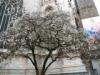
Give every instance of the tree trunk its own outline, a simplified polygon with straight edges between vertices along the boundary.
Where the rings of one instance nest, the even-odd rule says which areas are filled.
[[[39,71],[37,69],[36,71],[36,75],[39,75]]]
[[[45,75],[45,72],[41,70],[37,71],[39,70],[36,70],[36,75]]]
[[[45,73],[43,72],[41,72],[41,75],[45,75]]]
[[[93,70],[93,68],[92,61],[88,59],[82,59],[84,64],[85,64],[87,70]]]
[[[89,68],[90,66],[90,70],[93,70],[93,66],[91,58],[89,61],[90,65]]]

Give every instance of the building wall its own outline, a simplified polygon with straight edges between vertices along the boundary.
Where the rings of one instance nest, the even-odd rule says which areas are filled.
[[[93,61],[92,59],[93,68],[97,70],[98,74],[99,75],[100,75],[100,59],[94,59]]]
[[[81,59],[79,58],[74,58],[70,60],[71,59],[64,58],[62,59],[58,59],[55,63],[54,62],[48,70],[47,69],[47,74],[54,74],[69,73],[73,73],[82,72],[86,72],[85,65],[83,64]],[[18,69],[22,70],[26,69],[31,70],[33,69],[33,73],[35,74],[35,71],[33,66],[30,61],[30,60],[27,59],[19,56],[16,56],[14,57],[10,60],[8,60],[4,61],[1,65],[0,63],[0,69],[3,69],[8,70],[6,69],[10,70],[8,69],[12,70],[16,69],[17,70]],[[39,66],[41,67],[43,65],[41,65],[43,61],[43,58],[39,58],[38,60],[38,64],[41,64]],[[32,72],[28,72],[26,73],[30,73]]]
[[[89,19],[89,18],[98,17],[100,16],[100,0],[76,0],[77,1],[77,5],[79,10],[79,14],[80,14],[80,22],[82,19]],[[97,51],[95,50],[94,52],[93,49],[97,49],[97,47],[99,47],[100,46],[92,45],[90,46],[90,50],[91,50],[91,55],[93,59],[92,59],[92,64],[94,69],[96,69],[98,73],[98,75],[100,75],[100,59],[98,59],[99,58],[99,51],[98,51],[99,49]],[[100,21],[98,19],[96,20],[96,18],[95,19],[96,21]],[[87,24],[89,24],[90,22],[87,22]],[[87,28],[89,25],[87,25]],[[98,52],[96,53],[96,52]],[[90,25],[91,26],[91,25]],[[92,49],[92,50],[91,49]],[[93,55],[93,56],[92,55]],[[98,57],[98,58],[97,57]]]
[[[79,10],[79,12],[81,19],[93,17],[98,16],[98,12],[94,2],[93,0],[74,0],[78,3],[76,5]]]
[[[28,13],[32,13],[31,14],[35,12],[40,12],[41,14],[41,11],[43,15],[45,15],[49,14],[49,12],[51,13],[52,11],[63,12],[69,15],[70,15],[70,19],[72,19],[71,22],[73,23],[74,23],[74,21],[72,18],[73,15],[71,7],[70,8],[69,3],[68,1],[70,0],[54,0],[56,1],[52,0],[51,1],[45,0],[42,1],[38,0],[34,0],[34,3],[33,0],[23,0],[23,6],[24,12]],[[71,60],[69,60],[65,58],[61,60],[56,61],[53,65],[52,63],[52,65],[49,69],[47,73],[50,74],[50,73],[52,74],[61,73],[65,73],[80,72],[84,72],[86,71],[85,66],[82,62],[83,61],[79,58],[75,58]],[[9,60],[5,61],[0,64],[1,69],[34,69],[30,61],[29,60],[22,57],[17,56],[17,57],[12,58],[9,62]],[[49,6],[50,6],[55,10],[48,11],[50,12],[44,10]],[[42,58],[38,60],[38,63],[40,64],[42,63],[42,59],[44,58]],[[73,20],[73,22],[72,21]]]
[[[63,12],[69,12],[70,10],[69,4],[68,0],[34,0],[34,3],[33,0],[24,0],[23,3],[23,4],[25,11],[26,12],[30,13],[35,12],[46,12],[45,9],[49,6],[53,7],[55,9],[53,10],[58,10],[58,12],[62,11]]]
[[[23,8],[25,13],[29,13],[32,14],[34,12],[39,12],[40,11],[40,7],[41,3],[40,5],[41,1],[42,0],[23,0]]]
[[[100,14],[100,0],[93,0],[97,9],[99,16]]]

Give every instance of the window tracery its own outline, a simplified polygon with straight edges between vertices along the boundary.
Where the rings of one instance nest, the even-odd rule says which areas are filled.
[[[0,10],[1,8],[0,13],[0,32],[5,31],[10,24],[12,24],[11,21],[13,21],[13,22],[19,17],[22,15],[22,9],[23,5],[21,4],[23,4],[23,0],[1,0],[0,5]]]

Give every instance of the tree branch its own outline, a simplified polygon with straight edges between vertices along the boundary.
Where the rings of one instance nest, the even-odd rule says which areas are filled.
[[[56,58],[59,58],[61,51],[59,49],[57,56],[53,59],[52,60],[47,66],[46,66],[44,71],[46,72],[49,67],[58,59]]]
[[[35,69],[38,70],[38,67],[35,54],[35,47],[34,47],[30,50],[32,50],[32,54],[35,65]]]
[[[21,55],[24,56],[26,58],[27,58],[31,61],[34,66],[35,66],[35,64],[31,57],[27,55]]]
[[[48,60],[52,53],[52,51],[49,51],[49,53],[45,59],[43,64],[42,71],[45,72],[45,68]]]
[[[31,45],[27,43],[27,44],[32,52],[32,55],[34,62],[35,65],[34,66],[37,71],[38,69],[38,67],[35,54],[35,46],[33,44],[31,47]]]

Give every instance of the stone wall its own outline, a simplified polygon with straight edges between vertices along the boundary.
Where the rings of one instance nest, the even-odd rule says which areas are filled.
[[[75,58],[71,59],[63,58],[64,59],[59,59],[54,63],[53,63],[47,71],[47,74],[54,74],[67,73],[71,73],[82,72],[86,72],[85,65],[83,64],[81,59],[79,58]],[[7,60],[1,63],[0,65],[0,69],[4,69],[7,70],[5,69],[12,70],[16,70],[16,69],[20,70],[24,70],[24,69],[32,71],[31,70],[33,69],[34,74],[35,72],[34,67],[33,66],[30,61],[30,60],[27,59],[20,56],[14,56],[11,60]],[[39,58],[38,60],[38,64],[41,64],[39,65],[40,67],[41,70],[41,66],[43,65],[41,65],[43,61],[43,58]]]
[[[100,59],[94,59],[92,60],[93,68],[96,69],[97,69],[98,75],[100,75]]]
[[[71,22],[74,23],[74,19],[73,21],[72,16],[73,16],[71,7],[69,7],[69,5],[68,0],[56,0],[56,2],[55,2],[51,0],[52,1],[49,5],[49,3],[48,4],[44,2],[44,3],[41,8],[41,2],[38,1],[40,0],[34,0],[34,4],[33,2],[32,4],[33,0],[32,1],[30,0],[29,0],[29,4],[27,1],[28,0],[24,0],[23,4],[23,7],[26,7],[22,9],[25,9],[25,11],[30,13],[37,12],[44,12],[44,13],[46,16],[45,11],[46,13],[45,9],[50,5],[51,6],[55,9],[53,10],[57,10],[59,12],[61,11],[69,15],[70,15]],[[59,73],[57,74],[62,73],[70,73],[75,72],[73,73],[78,72],[86,72],[85,65],[83,64],[81,59],[79,58],[75,58],[70,60],[65,58],[57,60],[54,64],[53,63],[47,72],[47,74],[55,74]],[[20,69],[18,70],[23,69],[34,69],[34,68],[30,61],[29,60],[19,56],[16,56],[14,57],[10,60],[6,60],[0,64],[0,69]],[[39,58],[38,63],[41,64],[43,60],[43,58]],[[40,65],[39,65],[40,67],[42,66]]]
[[[98,12],[96,8],[95,4],[93,0],[76,0],[78,8],[80,13],[81,19],[93,17],[98,16]]]
[[[44,13],[49,11],[44,10],[49,6],[50,6],[54,9],[53,10],[59,11],[58,12],[62,11],[63,12],[70,12],[71,8],[70,10],[69,3],[69,1],[67,0],[30,0],[26,1],[28,0],[23,0],[23,6],[26,12],[31,13],[38,12],[42,13],[40,12],[44,12]]]
[[[23,5],[24,13],[28,13],[32,14],[33,12],[38,13],[36,12],[40,12],[41,0],[23,0]]]

